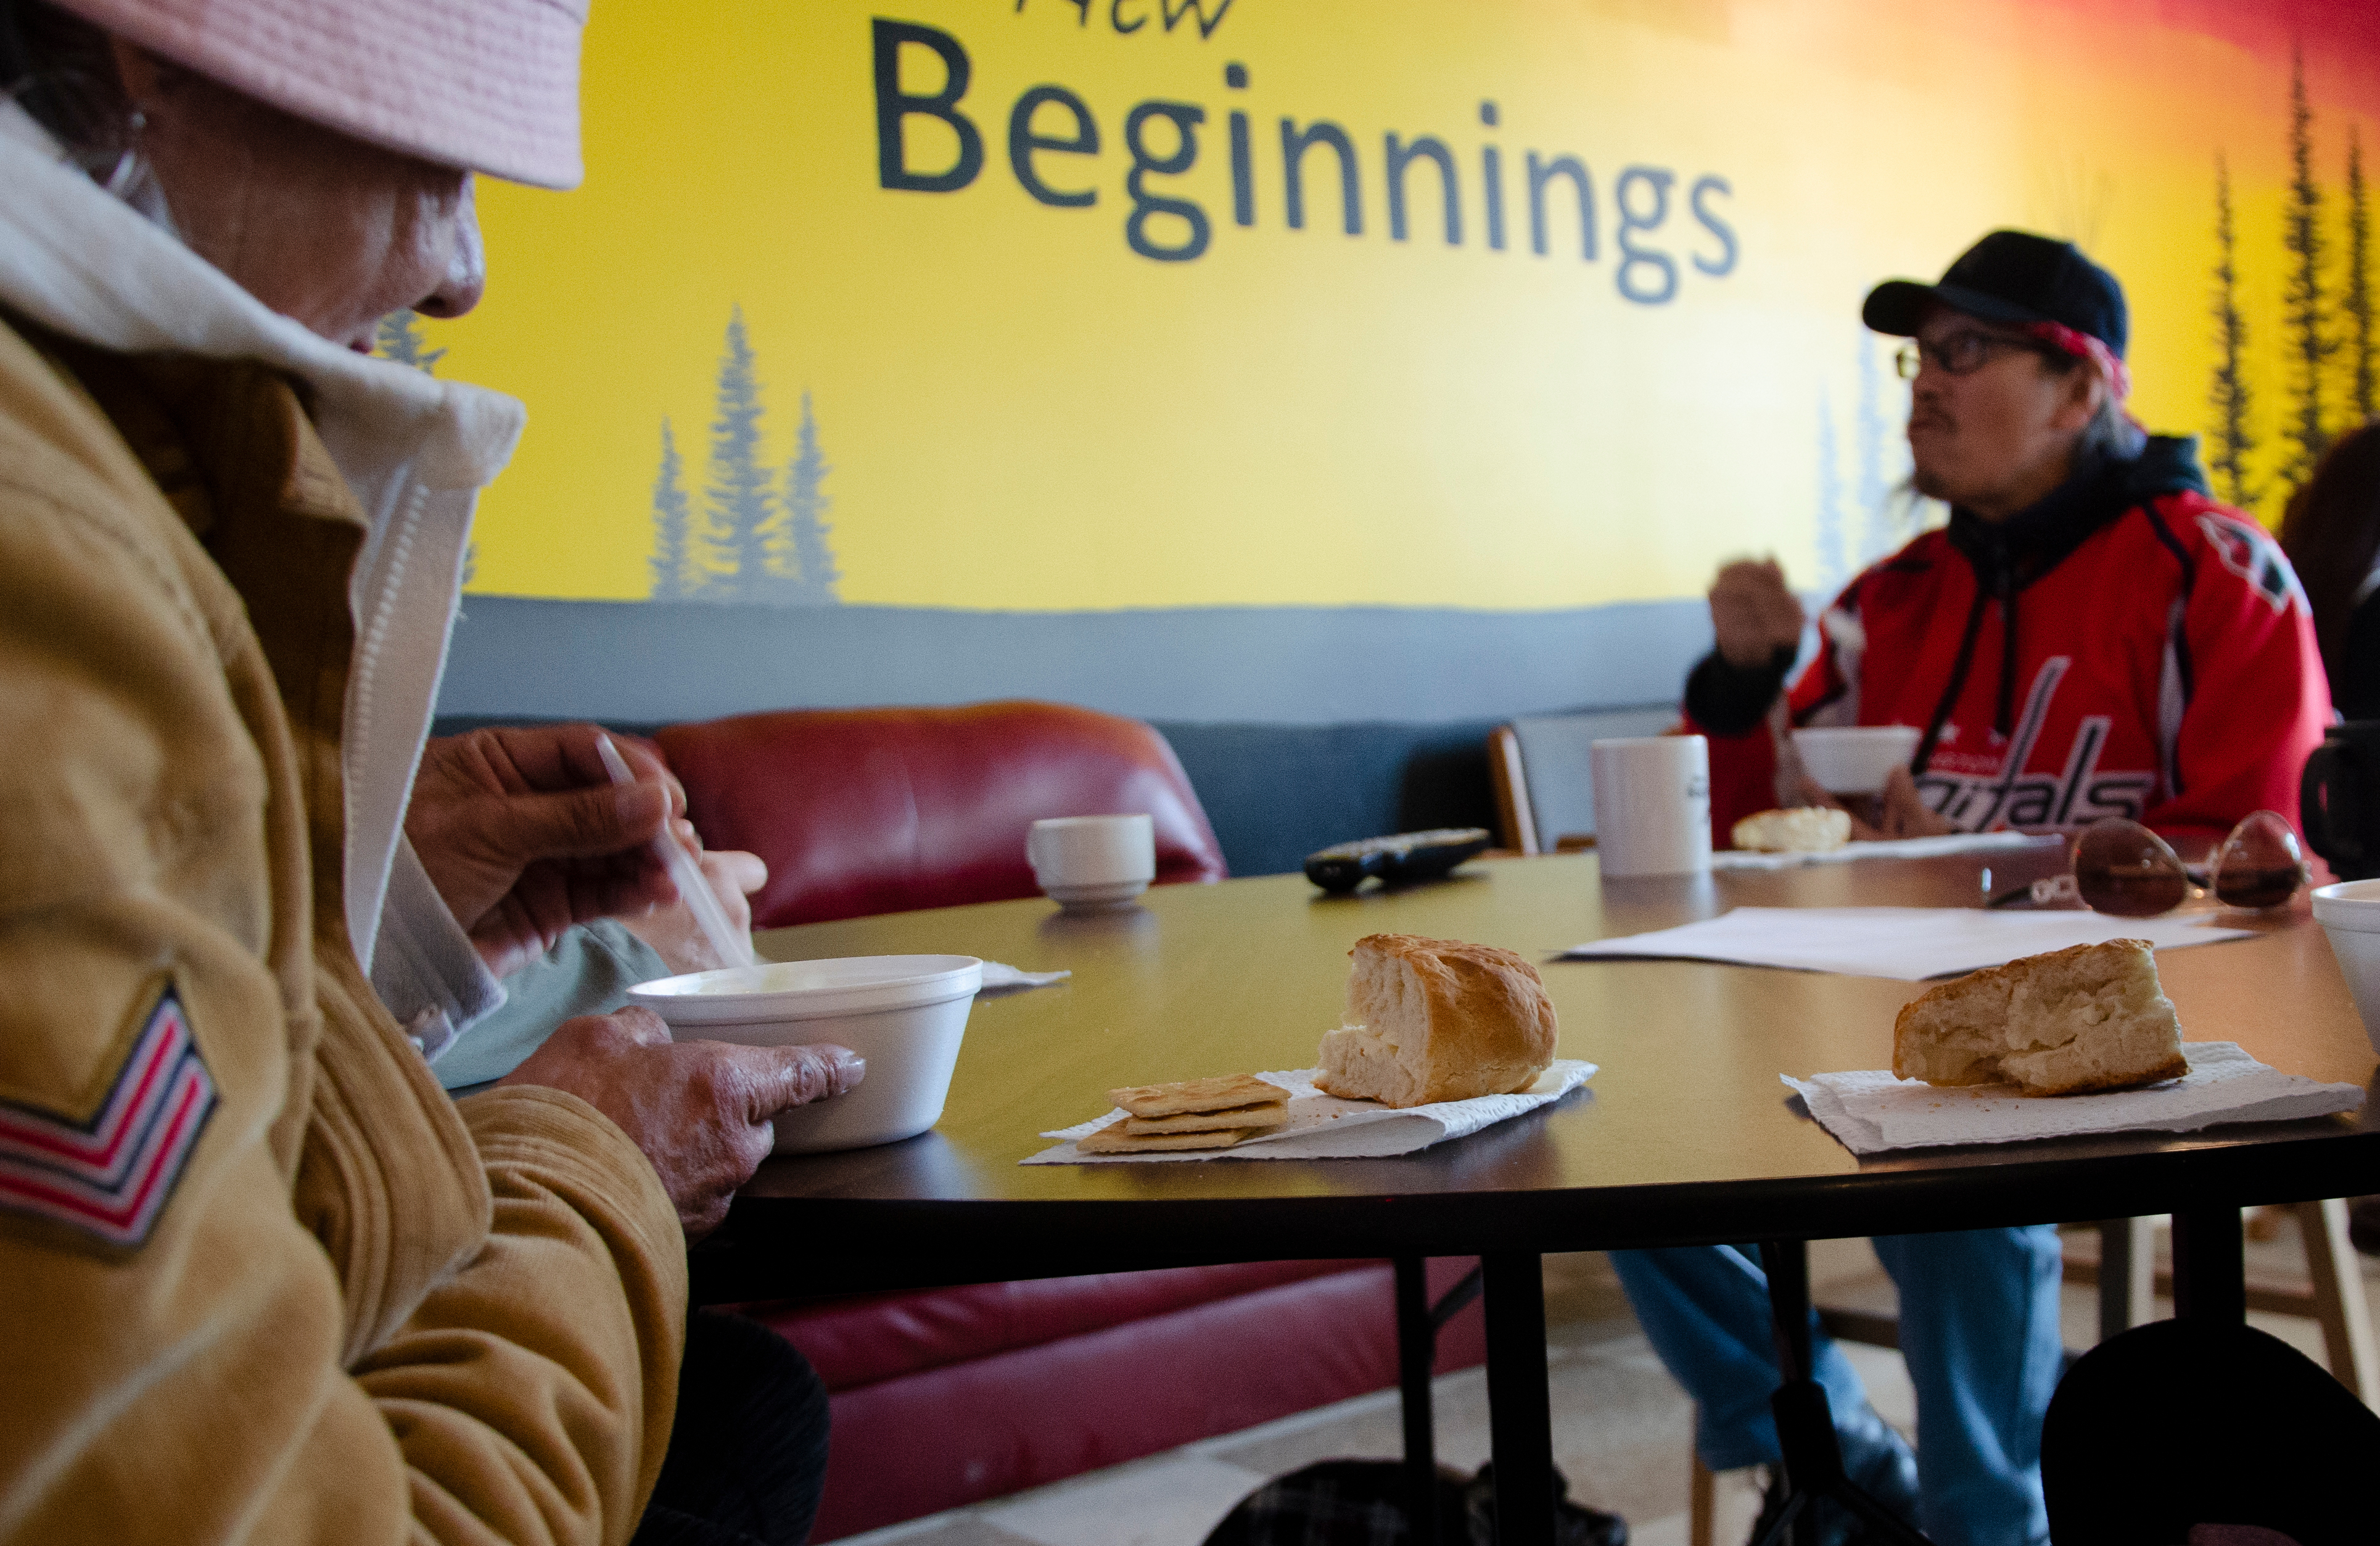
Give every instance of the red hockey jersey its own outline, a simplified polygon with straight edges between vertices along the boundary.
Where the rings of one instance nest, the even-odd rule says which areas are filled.
[[[1736,818],[1775,802],[1776,718],[1797,724],[1912,724],[1926,731],[1912,767],[1927,805],[1959,828],[2076,829],[2106,816],[2128,816],[2165,833],[2221,835],[2243,816],[2263,808],[2279,812],[2295,825],[2300,774],[2330,718],[2328,691],[2306,602],[2293,572],[2273,540],[2252,521],[2185,485],[2095,516],[2060,513],[2069,527],[2044,542],[2036,530],[2033,557],[1968,516],[1924,535],[1860,575],[1820,617],[1821,649],[1791,688],[1788,711],[1748,735],[1712,738],[1714,821],[1722,838]],[[2183,442],[2151,442],[2197,481]]]

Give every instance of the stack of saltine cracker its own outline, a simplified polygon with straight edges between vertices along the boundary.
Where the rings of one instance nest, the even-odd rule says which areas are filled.
[[[1224,1149],[1286,1124],[1288,1090],[1245,1074],[1110,1090],[1111,1099],[1127,1116],[1076,1141],[1081,1152],[1099,1154]]]

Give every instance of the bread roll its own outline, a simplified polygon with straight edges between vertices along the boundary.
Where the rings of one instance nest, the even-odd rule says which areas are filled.
[[[2180,1077],[2187,1072],[2175,1009],[2161,989],[2149,943],[2121,939],[2026,957],[1942,984],[1903,1007],[1895,1026],[1893,1071],[1897,1077],[1947,1086],[2005,1082],[2035,1096],[2111,1090]]]
[[[1731,829],[1730,837],[1735,848],[1774,852],[1830,852],[1844,846],[1850,840],[1851,818],[1848,812],[1829,806],[1764,810],[1738,821]]]
[[[1556,1038],[1556,1016],[1534,965],[1512,952],[1484,945],[1383,934],[1359,939],[1353,951],[1345,1024],[1322,1037],[1317,1088],[1343,1098],[1370,1099],[1398,1108],[1527,1089],[1551,1062]]]

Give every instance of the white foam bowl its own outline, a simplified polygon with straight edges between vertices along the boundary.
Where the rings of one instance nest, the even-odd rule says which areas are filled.
[[[1822,788],[1836,794],[1871,794],[1880,791],[1893,767],[1906,767],[1923,736],[1921,731],[1912,725],[1800,728],[1792,731],[1793,742],[1807,773]]]
[[[2323,927],[2375,1052],[2380,1053],[2380,879],[2335,883],[2312,892],[2313,916]]]
[[[643,983],[630,990],[629,1000],[660,1014],[677,1040],[712,1040],[749,1045],[838,1044],[866,1058],[866,1075],[856,1090],[777,1114],[775,1153],[791,1154],[846,1150],[899,1141],[928,1130],[941,1116],[970,1010],[982,980],[982,961],[961,956],[891,956],[768,964],[685,975]]]

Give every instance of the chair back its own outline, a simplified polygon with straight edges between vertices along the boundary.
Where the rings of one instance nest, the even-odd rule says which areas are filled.
[[[1517,718],[1490,735],[1489,753],[1505,846],[1524,854],[1553,852],[1563,838],[1591,836],[1595,830],[1590,748],[1595,740],[1660,735],[1679,723],[1674,705],[1655,706]]]
[[[1148,812],[1153,819],[1158,884],[1224,879],[1224,859],[1198,799],[1164,737],[1141,722],[1052,702],[1004,701],[958,707],[774,712],[666,727],[654,738],[687,791],[688,814],[709,846],[751,850],[770,865],[770,881],[752,901],[756,928],[1034,895],[1038,891],[1024,850],[1032,821],[1059,816]]]

